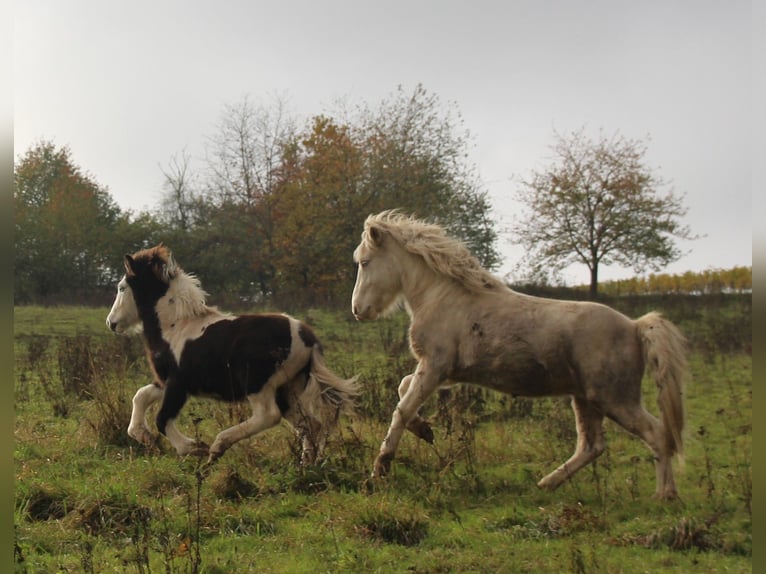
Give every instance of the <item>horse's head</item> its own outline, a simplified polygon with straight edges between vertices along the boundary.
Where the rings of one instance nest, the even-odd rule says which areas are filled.
[[[357,276],[352,297],[352,312],[357,320],[370,320],[378,318],[395,308],[399,301],[402,293],[401,273],[397,259],[395,242],[385,230],[367,221],[361,242],[354,252],[354,261],[357,265]]]
[[[132,255],[125,255],[124,263],[125,267],[125,274],[118,284],[116,298],[106,320],[107,326],[113,331],[120,334],[134,330],[140,330],[141,322],[139,306],[153,306],[159,298],[167,292],[170,281],[177,273],[178,269],[170,252],[163,244],[152,248],[140,251]]]
[[[137,307],[131,289],[124,276],[119,282],[117,288],[117,295],[110,311],[106,319],[106,323],[109,328],[116,333],[121,334],[140,328],[140,319]]]

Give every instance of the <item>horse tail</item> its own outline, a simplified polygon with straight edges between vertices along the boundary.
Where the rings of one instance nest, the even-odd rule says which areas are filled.
[[[685,421],[685,413],[683,397],[683,386],[688,374],[686,355],[686,339],[675,325],[656,312],[651,312],[636,320],[646,365],[654,379],[659,391],[657,403],[661,413],[661,425],[663,436],[669,455],[677,454],[683,459],[683,432]]]
[[[319,386],[322,401],[327,405],[335,408],[338,415],[341,411],[351,412],[355,404],[355,399],[360,393],[356,376],[345,380],[333,372],[327,367],[320,345],[316,343],[312,349],[310,372],[309,378],[315,381]]]

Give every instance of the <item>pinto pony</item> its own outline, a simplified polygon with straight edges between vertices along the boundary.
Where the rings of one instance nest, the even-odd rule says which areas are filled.
[[[418,415],[418,409],[439,387],[452,383],[472,383],[513,395],[535,397],[557,395],[571,396],[578,436],[574,455],[540,481],[537,486],[553,490],[604,452],[603,418],[607,416],[647,443],[656,460],[656,497],[669,500],[678,496],[672,469],[673,454],[682,455],[684,419],[682,385],[687,373],[684,338],[674,325],[654,311],[635,321],[602,304],[544,299],[517,293],[482,268],[462,243],[448,237],[441,227],[411,218],[391,210],[367,218],[354,258],[359,268],[352,298],[352,311],[357,320],[373,320],[403,305],[411,319],[409,334],[411,351],[418,362],[415,372],[403,378],[398,390],[400,398],[374,464],[373,478],[387,474],[405,428],[430,443],[434,436],[427,422]],[[645,369],[652,373],[658,389],[659,420],[642,405],[641,383]]]
[[[230,315],[206,305],[206,294],[196,277],[183,271],[167,248],[161,244],[125,257],[125,274],[119,283],[117,296],[105,322],[113,332],[123,333],[135,330],[143,333],[149,359],[156,381],[139,389],[133,399],[133,410],[127,433],[140,442],[151,445],[156,439],[147,427],[146,412],[151,403],[162,400],[156,420],[159,432],[165,435],[180,455],[193,454],[207,457],[212,463],[236,442],[276,425],[283,417],[292,425],[302,442],[302,463],[313,463],[322,450],[328,434],[343,408],[349,406],[357,392],[355,380],[343,380],[326,367],[318,339],[309,326],[287,315],[274,314]],[[189,395],[200,395],[231,402],[247,400],[252,408],[252,417],[219,433],[210,447],[182,434],[174,423]]]

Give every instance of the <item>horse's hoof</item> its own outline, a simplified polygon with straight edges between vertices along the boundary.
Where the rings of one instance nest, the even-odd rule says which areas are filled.
[[[202,458],[209,455],[209,448],[207,444],[203,442],[197,442],[194,446],[188,453],[188,455],[195,456]]]
[[[423,440],[430,444],[434,444],[434,434],[429,424],[428,423],[424,423],[420,430],[419,437]]]
[[[371,476],[363,481],[361,484],[360,492],[370,495],[374,493],[376,488],[377,479]]]
[[[312,451],[305,451],[301,454],[300,463],[300,467],[308,467],[315,466],[318,458],[316,454]]]
[[[157,443],[158,437],[150,432],[148,429],[142,429],[137,430],[133,431],[129,430],[128,433],[129,436],[141,444],[148,447],[154,447]]]
[[[220,451],[216,450],[210,450],[209,452],[209,456],[207,462],[208,465],[211,465],[217,461],[225,452],[225,450]]]
[[[376,459],[374,465],[372,474],[372,478],[383,478],[389,473],[391,464],[392,457],[390,456],[379,455]]]
[[[142,445],[147,447],[151,447],[155,445],[156,441],[155,437],[148,433],[143,433],[137,436],[131,435],[136,441]]]
[[[672,491],[662,492],[656,492],[652,497],[653,499],[658,500],[664,502],[668,502],[679,501],[680,499],[679,495],[678,495],[677,491],[673,490]]]
[[[409,423],[406,428],[409,431],[420,439],[432,445],[434,441],[434,434],[428,422],[418,417]]]
[[[211,473],[214,465],[209,460],[199,465],[196,474],[198,479],[203,480],[208,477]]]
[[[560,485],[547,477],[545,477],[538,482],[537,485],[540,489],[548,491],[554,491]]]

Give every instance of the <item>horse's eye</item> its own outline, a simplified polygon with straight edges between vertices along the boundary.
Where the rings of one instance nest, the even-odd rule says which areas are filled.
[[[126,286],[118,286],[118,292],[122,293],[123,292],[124,292],[126,288],[124,287]]]
[[[367,267],[370,262],[370,260],[366,260],[368,259],[364,260],[361,260],[360,263],[359,263],[361,267]]]

